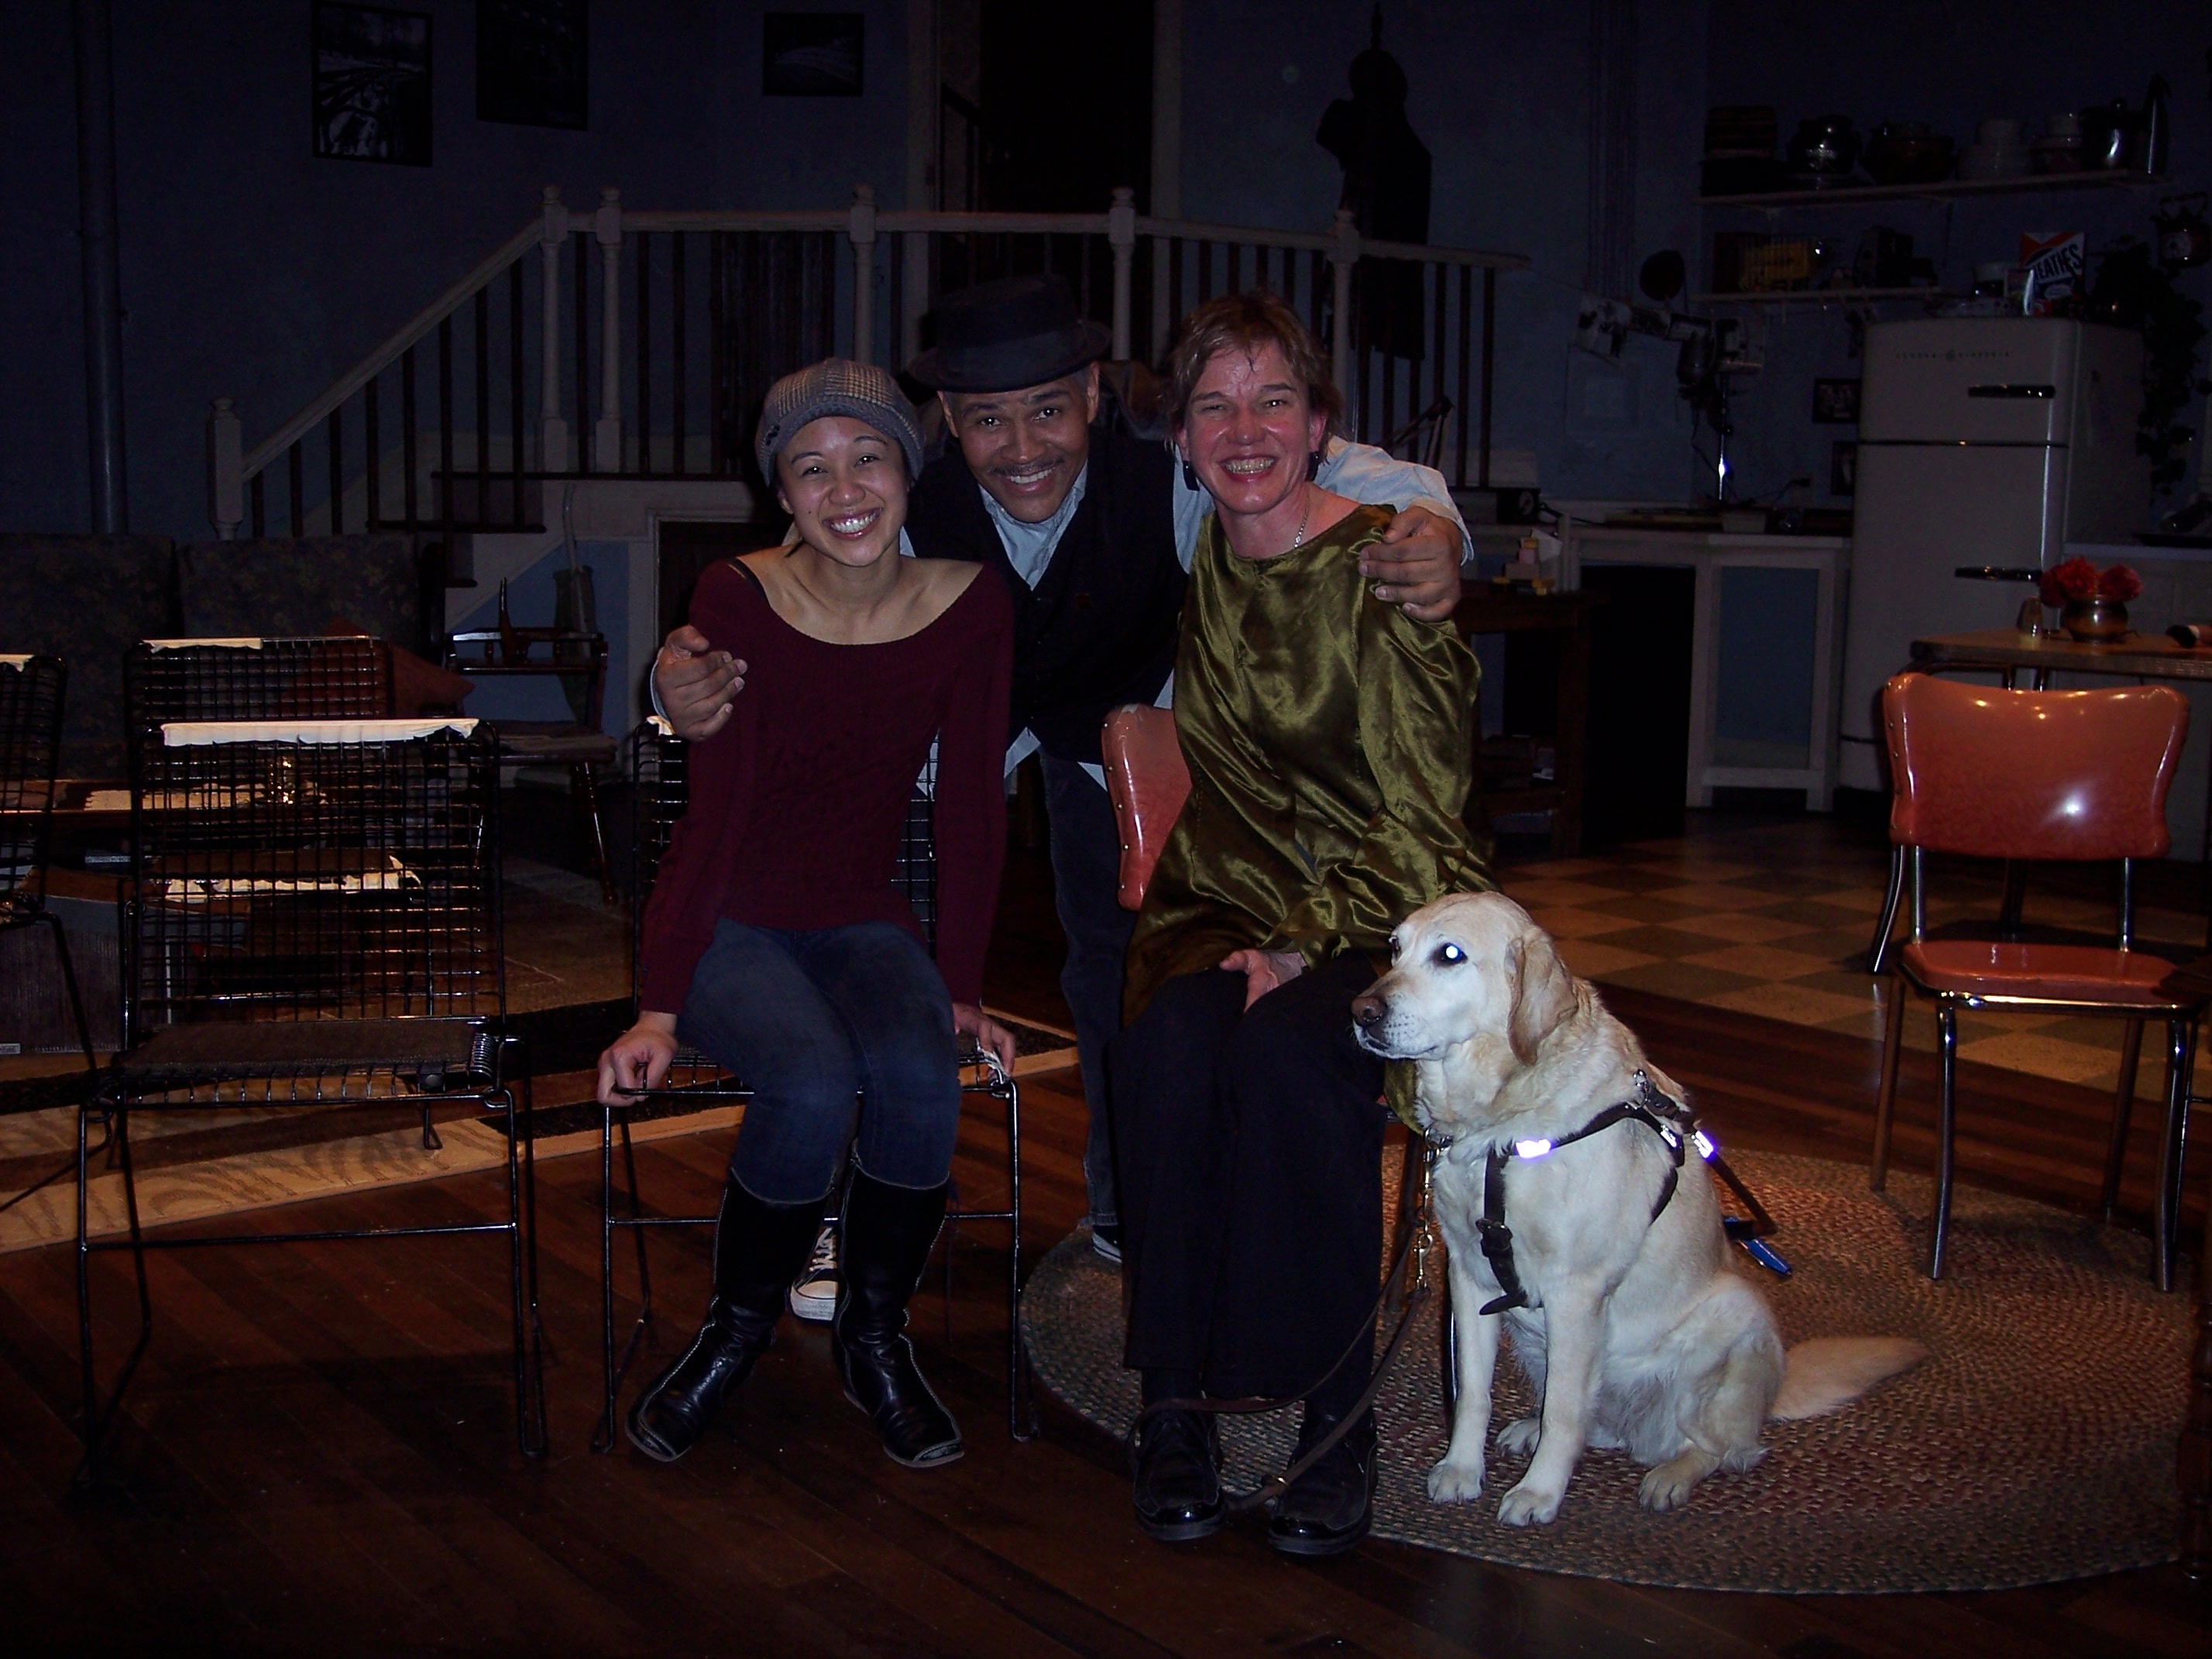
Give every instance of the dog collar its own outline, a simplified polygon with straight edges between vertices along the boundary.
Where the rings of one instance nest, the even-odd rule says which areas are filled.
[[[1476,1223],[1480,1248],[1502,1291],[1478,1310],[1484,1316],[1528,1305],[1528,1293],[1516,1272],[1511,1231],[1505,1222],[1504,1171],[1515,1158],[1534,1161],[1626,1121],[1642,1123],[1657,1135],[1673,1159],[1650,1214],[1654,1224],[1676,1193],[1688,1151],[1693,1147],[1703,1159],[1712,1160],[1717,1150],[1686,1104],[1658,1091],[1641,1068],[1634,1075],[1635,1091],[1631,1098],[1606,1107],[1577,1131],[1559,1138],[1517,1139],[1510,1148],[1494,1147],[1488,1152],[1485,1173],[1483,1212]]]

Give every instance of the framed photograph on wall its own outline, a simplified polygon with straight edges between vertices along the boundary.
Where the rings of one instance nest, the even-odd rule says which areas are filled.
[[[481,120],[582,131],[588,129],[588,49],[587,0],[477,0],[477,116]]]
[[[1816,424],[1856,424],[1859,418],[1861,382],[1856,379],[1816,379],[1814,383],[1812,421]]]
[[[315,155],[322,157],[428,167],[432,155],[430,15],[318,0],[313,13],[312,114]]]
[[[858,13],[815,13],[769,12],[763,15],[763,96],[860,96],[863,90],[864,15]]]
[[[1856,442],[1849,441],[1838,441],[1832,443],[1830,495],[1848,497],[1855,495]]]

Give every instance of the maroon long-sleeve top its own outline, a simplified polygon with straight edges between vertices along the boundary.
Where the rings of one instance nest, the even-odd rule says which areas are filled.
[[[899,641],[863,645],[832,644],[799,632],[774,611],[751,572],[723,562],[701,576],[690,619],[711,643],[750,665],[728,725],[691,749],[689,808],[676,829],[645,916],[643,1009],[680,1013],[696,965],[721,917],[769,929],[806,930],[883,920],[921,934],[910,905],[895,884],[897,850],[915,781],[936,738],[937,965],[955,1001],[978,1002],[1006,842],[1003,759],[1011,675],[1012,610],[1004,583],[982,574],[926,628]]]

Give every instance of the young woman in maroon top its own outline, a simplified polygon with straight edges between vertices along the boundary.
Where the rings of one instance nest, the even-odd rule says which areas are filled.
[[[661,1082],[682,1036],[752,1087],[717,1220],[713,1300],[699,1337],[641,1395],[626,1421],[631,1442],[662,1462],[683,1455],[763,1352],[851,1148],[833,1344],[848,1396],[870,1415],[890,1456],[914,1468],[948,1462],[963,1451],[957,1426],[918,1372],[904,1330],[907,1307],[943,1218],[959,1107],[956,1040],[964,1035],[1012,1064],[1012,1038],[981,1012],[981,973],[1004,849],[1003,753],[1012,659],[1012,601],[974,564],[901,558],[898,537],[921,446],[909,411],[888,373],[834,359],[779,381],[766,401],[756,453],[795,524],[798,542],[717,566],[701,579],[691,620],[714,642],[751,664],[748,690],[731,723],[693,752],[690,808],[676,830],[645,917],[642,1012],[599,1060],[599,1098]],[[893,875],[908,797],[934,742],[938,925],[934,961]]]

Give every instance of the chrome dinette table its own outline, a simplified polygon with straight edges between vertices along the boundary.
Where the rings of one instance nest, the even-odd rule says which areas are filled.
[[[2048,690],[2052,674],[2062,673],[2149,681],[2212,684],[2212,651],[2186,648],[2166,635],[2135,634],[2113,643],[2089,644],[2049,634],[2029,636],[2011,627],[1917,638],[1911,645],[1911,670],[1928,672],[1990,672],[1999,674],[2008,689],[2019,685],[2025,676],[2027,690]],[[1903,891],[1903,860],[1893,856],[1882,913],[1869,957],[1869,972],[1879,975],[1885,968]],[[2212,950],[2212,769],[2208,769],[2208,802],[2200,852],[2208,901],[2207,948]],[[2017,921],[2019,872],[2008,883],[2005,912],[2008,921]]]

